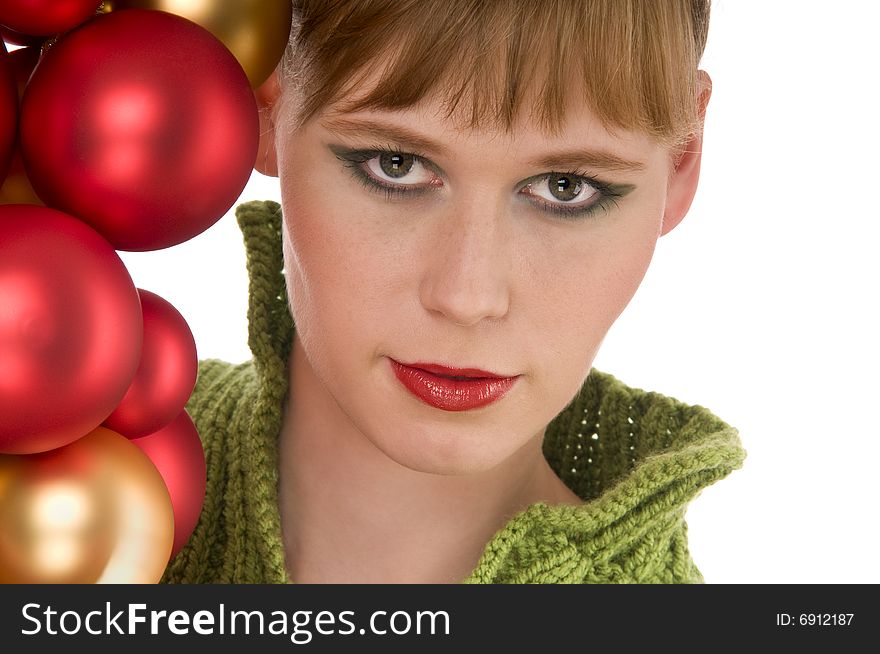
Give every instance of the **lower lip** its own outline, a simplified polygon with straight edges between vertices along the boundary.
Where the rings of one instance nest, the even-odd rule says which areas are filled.
[[[474,378],[470,380],[455,380],[428,372],[424,370],[403,365],[391,359],[391,366],[397,378],[409,392],[426,404],[445,411],[466,411],[486,406],[502,398],[510,389],[519,377],[489,378]]]

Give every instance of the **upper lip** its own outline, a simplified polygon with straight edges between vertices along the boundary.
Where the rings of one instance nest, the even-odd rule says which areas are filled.
[[[463,368],[446,366],[438,364],[417,362],[418,363],[406,363],[398,362],[402,365],[413,368],[420,369],[427,372],[448,377],[496,378],[503,378],[512,377],[509,375],[500,375],[476,368],[469,367]]]

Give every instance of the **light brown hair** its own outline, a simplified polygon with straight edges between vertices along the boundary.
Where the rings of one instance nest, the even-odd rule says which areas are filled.
[[[300,126],[323,108],[353,93],[358,101],[345,105],[345,112],[366,109],[400,109],[410,107],[434,93],[439,93],[448,115],[474,128],[485,123],[511,130],[525,102],[530,102],[530,117],[549,133],[559,129],[573,94],[579,94],[607,128],[642,130],[667,146],[679,146],[700,129],[698,64],[705,46],[709,19],[709,0],[301,0],[294,0],[294,19],[290,40],[280,69],[282,90],[297,89],[297,105],[292,127]],[[367,93],[355,93],[368,78],[379,79]]]

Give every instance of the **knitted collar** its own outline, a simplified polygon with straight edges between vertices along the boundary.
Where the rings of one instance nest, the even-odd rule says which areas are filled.
[[[736,430],[699,405],[690,406],[663,395],[626,386],[609,374],[593,369],[575,399],[549,424],[543,445],[544,455],[557,475],[585,502],[579,506],[534,504],[514,516],[487,544],[475,569],[463,583],[658,582],[703,581],[687,552],[685,516],[686,505],[706,487],[742,465],[745,455]],[[267,583],[288,581],[284,565],[277,491],[277,438],[280,430],[282,407],[288,391],[287,366],[294,328],[287,303],[281,243],[281,206],[274,201],[241,204],[235,211],[245,240],[250,281],[249,340],[257,382],[251,425],[260,424],[263,434],[252,433],[260,462],[276,471],[268,484],[256,479],[242,479],[246,492],[261,495],[246,504],[260,508],[262,521],[270,523],[247,545],[260,555]]]

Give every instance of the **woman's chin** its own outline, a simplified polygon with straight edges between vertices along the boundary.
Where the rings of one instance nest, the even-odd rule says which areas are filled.
[[[481,434],[479,430],[462,430],[436,427],[407,430],[408,436],[401,436],[393,430],[384,431],[379,438],[368,437],[372,444],[390,460],[405,468],[417,472],[448,476],[456,476],[477,474],[491,470],[512,456],[516,448],[509,442],[509,447],[502,450],[490,445],[499,443],[498,435]]]

